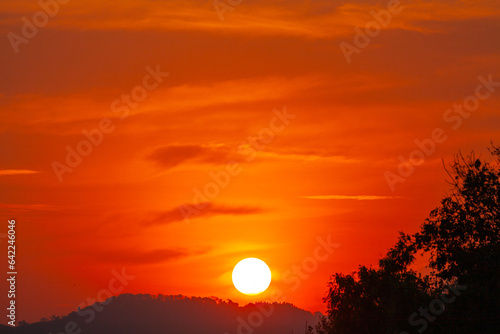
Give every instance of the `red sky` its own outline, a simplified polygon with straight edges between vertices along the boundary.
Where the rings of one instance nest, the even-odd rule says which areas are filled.
[[[355,47],[356,28],[364,31],[379,11],[388,9],[388,1],[244,1],[219,16],[211,1],[91,1],[63,3],[37,34],[16,45],[12,33],[22,38],[23,16],[29,21],[42,9],[36,1],[1,2],[0,83],[0,217],[4,220],[0,233],[7,233],[7,219],[17,219],[18,320],[36,321],[45,316],[66,314],[107,288],[115,269],[136,277],[120,292],[214,296],[242,303],[260,299],[272,299],[271,291],[281,291],[287,301],[311,311],[325,311],[323,302],[329,276],[337,272],[350,273],[361,264],[374,265],[395,242],[399,231],[414,232],[447,191],[442,161],[451,162],[454,153],[474,151],[486,159],[490,140],[499,143],[500,115],[500,3],[496,1],[402,1],[383,28],[346,58],[340,46],[343,42]],[[233,288],[230,277],[233,266],[244,257],[258,257],[269,263],[274,277],[269,291],[257,297],[244,297]],[[192,206],[196,188],[203,193],[215,173],[220,174],[234,160],[228,185],[212,187],[211,203],[184,222],[178,208],[182,203]],[[399,155],[407,159],[418,147],[415,141],[428,143],[423,162],[414,152],[414,171],[390,185],[386,174],[398,175]],[[320,238],[328,239],[338,247],[305,275],[291,273],[294,267],[311,265]],[[67,148],[93,151],[68,166]],[[92,138],[98,145],[87,146],[84,132],[100,128],[108,131]],[[130,93],[141,101],[124,102]],[[441,132],[430,145],[433,131]],[[275,119],[286,112],[289,118]]]

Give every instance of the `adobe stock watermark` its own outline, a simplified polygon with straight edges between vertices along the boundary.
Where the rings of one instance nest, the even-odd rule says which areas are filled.
[[[446,142],[448,137],[444,129],[440,127],[433,129],[429,137],[421,140],[417,139],[414,142],[417,148],[410,153],[406,159],[402,154],[398,156],[399,163],[396,173],[389,171],[384,171],[384,177],[388,185],[393,193],[396,189],[396,184],[405,182],[415,171],[417,166],[422,165],[428,157],[432,155],[436,150],[437,145]],[[486,78],[482,76],[476,77],[480,83],[477,85],[473,95],[468,96],[460,103],[455,103],[452,108],[447,109],[443,114],[443,119],[445,123],[451,123],[451,129],[458,130],[461,126],[464,120],[469,118],[472,112],[476,111],[479,107],[482,101],[486,100],[496,91],[496,87],[500,87],[500,82],[493,81],[491,73]]]
[[[333,254],[334,250],[340,247],[340,244],[332,242],[330,234],[325,238],[319,237],[315,238],[318,244],[314,249],[312,256],[304,258],[299,264],[294,264],[291,269],[283,273],[282,278],[283,283],[287,284],[289,291],[295,291],[300,288],[302,282],[308,279],[319,267],[320,263],[327,261],[329,257]],[[269,298],[269,304],[257,304],[257,310],[250,313],[245,319],[240,316],[236,319],[238,324],[236,330],[236,334],[252,334],[256,329],[264,324],[265,320],[269,318],[274,314],[275,308],[272,302],[283,303],[286,299],[286,293],[279,289],[274,289]],[[229,334],[227,331],[223,334]]]
[[[339,45],[340,48],[348,64],[352,62],[351,58],[353,54],[358,54],[371,43],[372,39],[377,37],[380,33],[382,28],[386,28],[392,20],[393,15],[401,13],[403,9],[399,0],[389,0],[387,4],[387,9],[382,9],[378,11],[371,10],[370,13],[373,19],[365,24],[364,31],[359,27],[354,27],[355,35],[353,39],[353,45],[343,41]]]
[[[65,164],[58,161],[53,161],[51,165],[53,171],[59,182],[63,182],[63,175],[71,172],[82,163],[84,157],[88,156],[93,152],[94,148],[100,146],[104,139],[104,135],[112,133],[117,128],[110,118],[102,118],[96,127],[90,130],[84,129],[81,132],[84,138],[79,141],[74,147],[67,145],[65,148],[66,152]],[[169,74],[168,72],[162,72],[158,63],[154,69],[149,66],[145,68],[147,73],[143,78],[141,85],[137,85],[132,88],[129,94],[123,94],[111,103],[110,108],[113,112],[119,114],[119,119],[124,120],[129,116],[131,109],[136,109],[140,102],[144,101],[148,96],[149,92],[157,88]]]
[[[200,212],[208,207],[211,201],[219,195],[221,191],[229,186],[232,178],[239,175],[243,170],[242,164],[234,160],[228,161],[224,169],[216,171],[210,171],[208,175],[212,181],[207,182],[201,189],[197,188],[193,188],[194,195],[192,199],[192,204],[181,204],[178,208],[186,224],[190,222],[190,217],[200,214]],[[269,126],[261,129],[256,136],[249,136],[246,141],[239,144],[237,148],[238,154],[242,156],[246,162],[251,162],[255,160],[259,152],[263,151],[274,139],[276,135],[284,130],[296,116],[287,112],[286,105],[281,112],[277,109],[273,110],[273,116],[269,122]]]
[[[122,268],[121,274],[114,269],[111,272],[113,276],[109,281],[107,287],[98,291],[95,298],[88,297],[86,302],[79,304],[77,314],[84,319],[82,319],[85,324],[91,323],[96,317],[96,312],[102,312],[105,306],[109,304],[113,300],[111,297],[122,292],[125,287],[136,277],[125,274],[125,268]],[[82,326],[78,323],[74,321],[69,321],[64,325],[64,330],[55,334],[78,334],[82,333]],[[48,333],[52,334],[52,332]]]
[[[428,326],[428,322],[433,322],[438,318],[436,317],[440,315],[444,312],[446,307],[445,304],[449,304],[454,302],[458,296],[460,296],[462,291],[466,290],[468,286],[455,284],[455,285],[449,287],[445,287],[438,298],[432,300],[429,304],[428,308],[419,307],[418,312],[415,312],[410,315],[408,320],[410,325],[414,327],[417,326],[421,326],[415,330],[419,333],[424,332]],[[398,334],[411,334],[406,331],[402,331]]]
[[[53,18],[59,13],[60,6],[69,3],[69,0],[39,0],[38,4],[41,9],[33,14],[31,20],[24,15],[21,19],[23,24],[19,35],[13,32],[8,32],[7,37],[13,49],[16,54],[20,51],[18,47],[22,44],[28,44],[30,40],[37,36],[39,29],[45,27],[49,22]]]
[[[224,21],[224,13],[228,11],[233,12],[236,7],[240,5],[244,1],[242,0],[214,0],[213,2],[213,6],[218,16],[221,21]]]

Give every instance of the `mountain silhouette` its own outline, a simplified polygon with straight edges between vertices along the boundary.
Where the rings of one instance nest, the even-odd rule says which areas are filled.
[[[216,298],[155,295],[143,294],[122,294],[71,313],[63,317],[52,316],[50,320],[29,324],[23,324],[15,328],[0,325],[0,332],[8,334],[79,334],[83,333],[96,334],[158,334],[162,333],[181,334],[201,334],[205,333],[236,334],[274,334],[305,333],[306,325],[315,326],[322,314],[318,312],[314,315],[310,312],[300,309],[289,303],[261,303],[249,304],[243,307],[231,301],[226,301]]]

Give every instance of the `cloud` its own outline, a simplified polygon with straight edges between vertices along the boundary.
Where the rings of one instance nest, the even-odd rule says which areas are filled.
[[[244,206],[232,206],[216,205],[206,202],[208,203],[200,203],[198,206],[204,209],[197,209],[191,205],[185,204],[167,211],[155,213],[150,213],[148,218],[143,221],[143,225],[149,226],[154,225],[163,225],[183,221],[185,218],[181,211],[181,206],[189,206],[189,208],[195,212],[188,218],[190,219],[220,215],[246,215],[257,214],[265,211],[264,209],[256,207]]]
[[[317,196],[301,196],[301,198],[311,199],[328,200],[378,200],[393,199],[402,198],[398,196],[387,196],[365,195],[319,195]]]
[[[261,159],[272,160],[276,160],[301,161],[305,162],[324,161],[340,163],[355,163],[362,161],[359,159],[351,158],[346,156],[333,153],[325,152],[316,152],[312,150],[307,152],[291,151],[291,153],[286,153],[283,149],[279,152],[274,151],[266,152],[259,152],[259,156]]]
[[[172,31],[178,30],[187,31],[224,31],[228,33],[243,33],[310,36],[322,36],[340,30],[345,22],[340,12],[335,11],[336,5],[325,0],[305,5],[301,3],[293,4],[288,2],[274,3],[259,1],[252,3],[246,2],[236,7],[228,6],[234,10],[224,13],[225,20],[220,20],[217,12],[212,3],[200,0],[184,1],[179,0],[167,1],[124,1],[112,0],[106,4],[93,0],[89,0],[86,6],[61,6],[59,14],[51,20],[50,29],[79,29],[83,28],[93,30],[129,30],[134,31],[149,30]],[[39,10],[39,7],[28,1],[21,1],[14,3],[0,2],[0,9],[5,15],[0,18],[1,25],[5,27],[2,31],[6,33],[12,28],[19,24],[17,17],[29,15]],[[106,15],[107,6],[111,6],[115,9],[112,16]]]
[[[176,260],[192,256],[201,255],[209,252],[209,249],[195,251],[191,251],[186,249],[157,249],[149,251],[128,250],[107,252],[95,254],[95,257],[100,261],[127,264],[153,264]]]
[[[221,144],[217,144],[213,145],[170,145],[157,148],[148,158],[157,162],[167,168],[172,168],[186,162],[213,164],[225,164],[232,160],[240,160],[241,156],[235,152],[228,146]]]
[[[19,175],[34,174],[41,173],[40,171],[28,170],[0,170],[0,176],[9,175]]]
[[[369,14],[373,10],[388,9],[386,4],[375,5],[371,2],[362,0],[355,1],[335,2],[324,0],[317,0],[313,2],[261,1],[244,2],[240,5],[233,7],[224,13],[224,20],[220,20],[217,12],[212,3],[200,0],[184,1],[177,0],[167,1],[122,1],[114,0],[103,3],[96,0],[89,0],[85,6],[61,6],[59,14],[51,20],[50,29],[123,30],[139,31],[144,30],[175,31],[223,31],[227,33],[240,34],[296,36],[305,36],[315,38],[329,38],[352,33],[352,25],[363,26],[374,18]],[[498,1],[450,1],[402,1],[401,6],[402,10],[386,29],[420,29],[417,25],[423,21],[437,20],[442,21],[449,21],[499,16]],[[0,2],[0,10],[5,14],[0,19],[1,25],[5,27],[2,31],[6,33],[11,29],[18,28],[20,17],[32,14],[41,8],[30,1],[5,2]],[[110,6],[114,9],[112,16],[104,15]]]
[[[286,75],[271,75],[262,72],[251,77],[226,79],[207,77],[205,82],[184,82],[166,81],[153,91],[148,92],[148,97],[129,115],[130,119],[140,115],[161,116],[160,121],[151,125],[163,128],[180,123],[191,126],[196,117],[203,116],[210,120],[217,119],[222,125],[227,121],[248,120],[258,112],[269,113],[274,106],[259,110],[248,108],[252,111],[250,115],[241,108],[250,104],[306,96],[311,91],[327,85],[331,79],[327,76],[307,74],[290,77]],[[94,81],[83,84],[70,93],[66,92],[61,95],[53,95],[39,94],[39,88],[44,85],[45,81],[32,81],[29,88],[23,80],[15,77],[16,71],[21,71],[23,64],[18,64],[19,68],[9,68],[9,86],[0,84],[0,89],[11,91],[0,103],[0,107],[6,112],[0,113],[0,130],[9,131],[20,128],[24,131],[32,131],[36,133],[57,131],[58,135],[81,134],[82,127],[93,126],[104,117],[118,120],[122,114],[113,111],[109,104],[123,92],[131,90],[127,84],[122,85],[112,80],[105,82],[99,92],[94,92],[91,87]],[[83,76],[81,71],[75,69],[57,77],[52,84],[57,91],[65,89],[65,84],[70,76]],[[132,75],[124,81],[140,83],[145,72],[138,75]],[[166,72],[170,66],[179,67],[185,63],[161,63],[161,69]],[[128,66],[136,67],[137,60],[132,53],[129,58],[124,58]],[[106,55],[97,52],[91,56],[97,61]],[[114,64],[109,64],[108,71],[122,70]],[[96,71],[85,75],[100,77],[103,73]],[[72,55],[78,57],[71,46],[65,46]],[[346,78],[340,78],[339,88],[344,87]],[[200,80],[194,75],[185,80]],[[179,56],[184,58],[188,57],[189,51],[182,50],[187,53]],[[355,87],[364,87],[357,79]],[[241,75],[228,68],[232,75]],[[192,117],[186,117],[186,112],[192,113]],[[209,50],[214,57],[219,54]],[[235,106],[241,112],[235,113]],[[88,48],[98,48],[97,44]],[[373,90],[374,86],[364,88]],[[47,52],[56,52],[50,48]],[[376,82],[380,82],[380,78],[375,78]],[[217,95],[213,92],[224,92]],[[120,107],[127,105],[120,103]],[[218,42],[225,44],[224,40]],[[61,124],[66,125],[60,129]]]
[[[173,168],[185,163],[198,163],[218,165],[224,165],[232,161],[236,161],[241,163],[247,161],[248,156],[244,154],[253,151],[258,155],[251,161],[274,161],[278,160],[297,161],[317,161],[319,160],[346,163],[359,162],[359,160],[350,158],[329,152],[321,152],[289,150],[274,150],[268,147],[263,150],[259,150],[248,144],[244,144],[234,147],[224,144],[216,144],[200,145],[190,144],[188,145],[173,145],[163,146],[155,149],[147,158],[156,162],[167,169]],[[242,148],[240,155],[238,148]]]

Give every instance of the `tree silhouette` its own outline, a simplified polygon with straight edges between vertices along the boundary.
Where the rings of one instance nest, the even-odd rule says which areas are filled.
[[[350,275],[345,275],[337,273],[329,284],[329,290],[327,299],[329,311],[329,321],[324,321],[320,324],[319,332],[343,334],[354,333],[391,333],[407,326],[407,318],[419,305],[428,304],[430,299],[426,292],[428,288],[428,282],[413,271],[391,272],[384,269],[377,270],[361,266],[357,272]]]
[[[401,232],[398,241],[379,262],[379,269],[373,269],[362,266],[352,275],[335,274],[331,280],[327,297],[328,315],[316,329],[318,333],[415,333],[476,333],[497,333],[500,327],[500,148],[492,145],[490,151],[494,159],[490,162],[483,162],[472,154],[466,157],[459,153],[447,171],[450,177],[451,192],[441,201],[441,205],[432,211],[417,233],[408,235]],[[428,254],[431,274],[423,277],[409,268],[417,254]],[[434,314],[424,314],[431,305],[443,307]],[[446,305],[442,300],[449,301]]]

